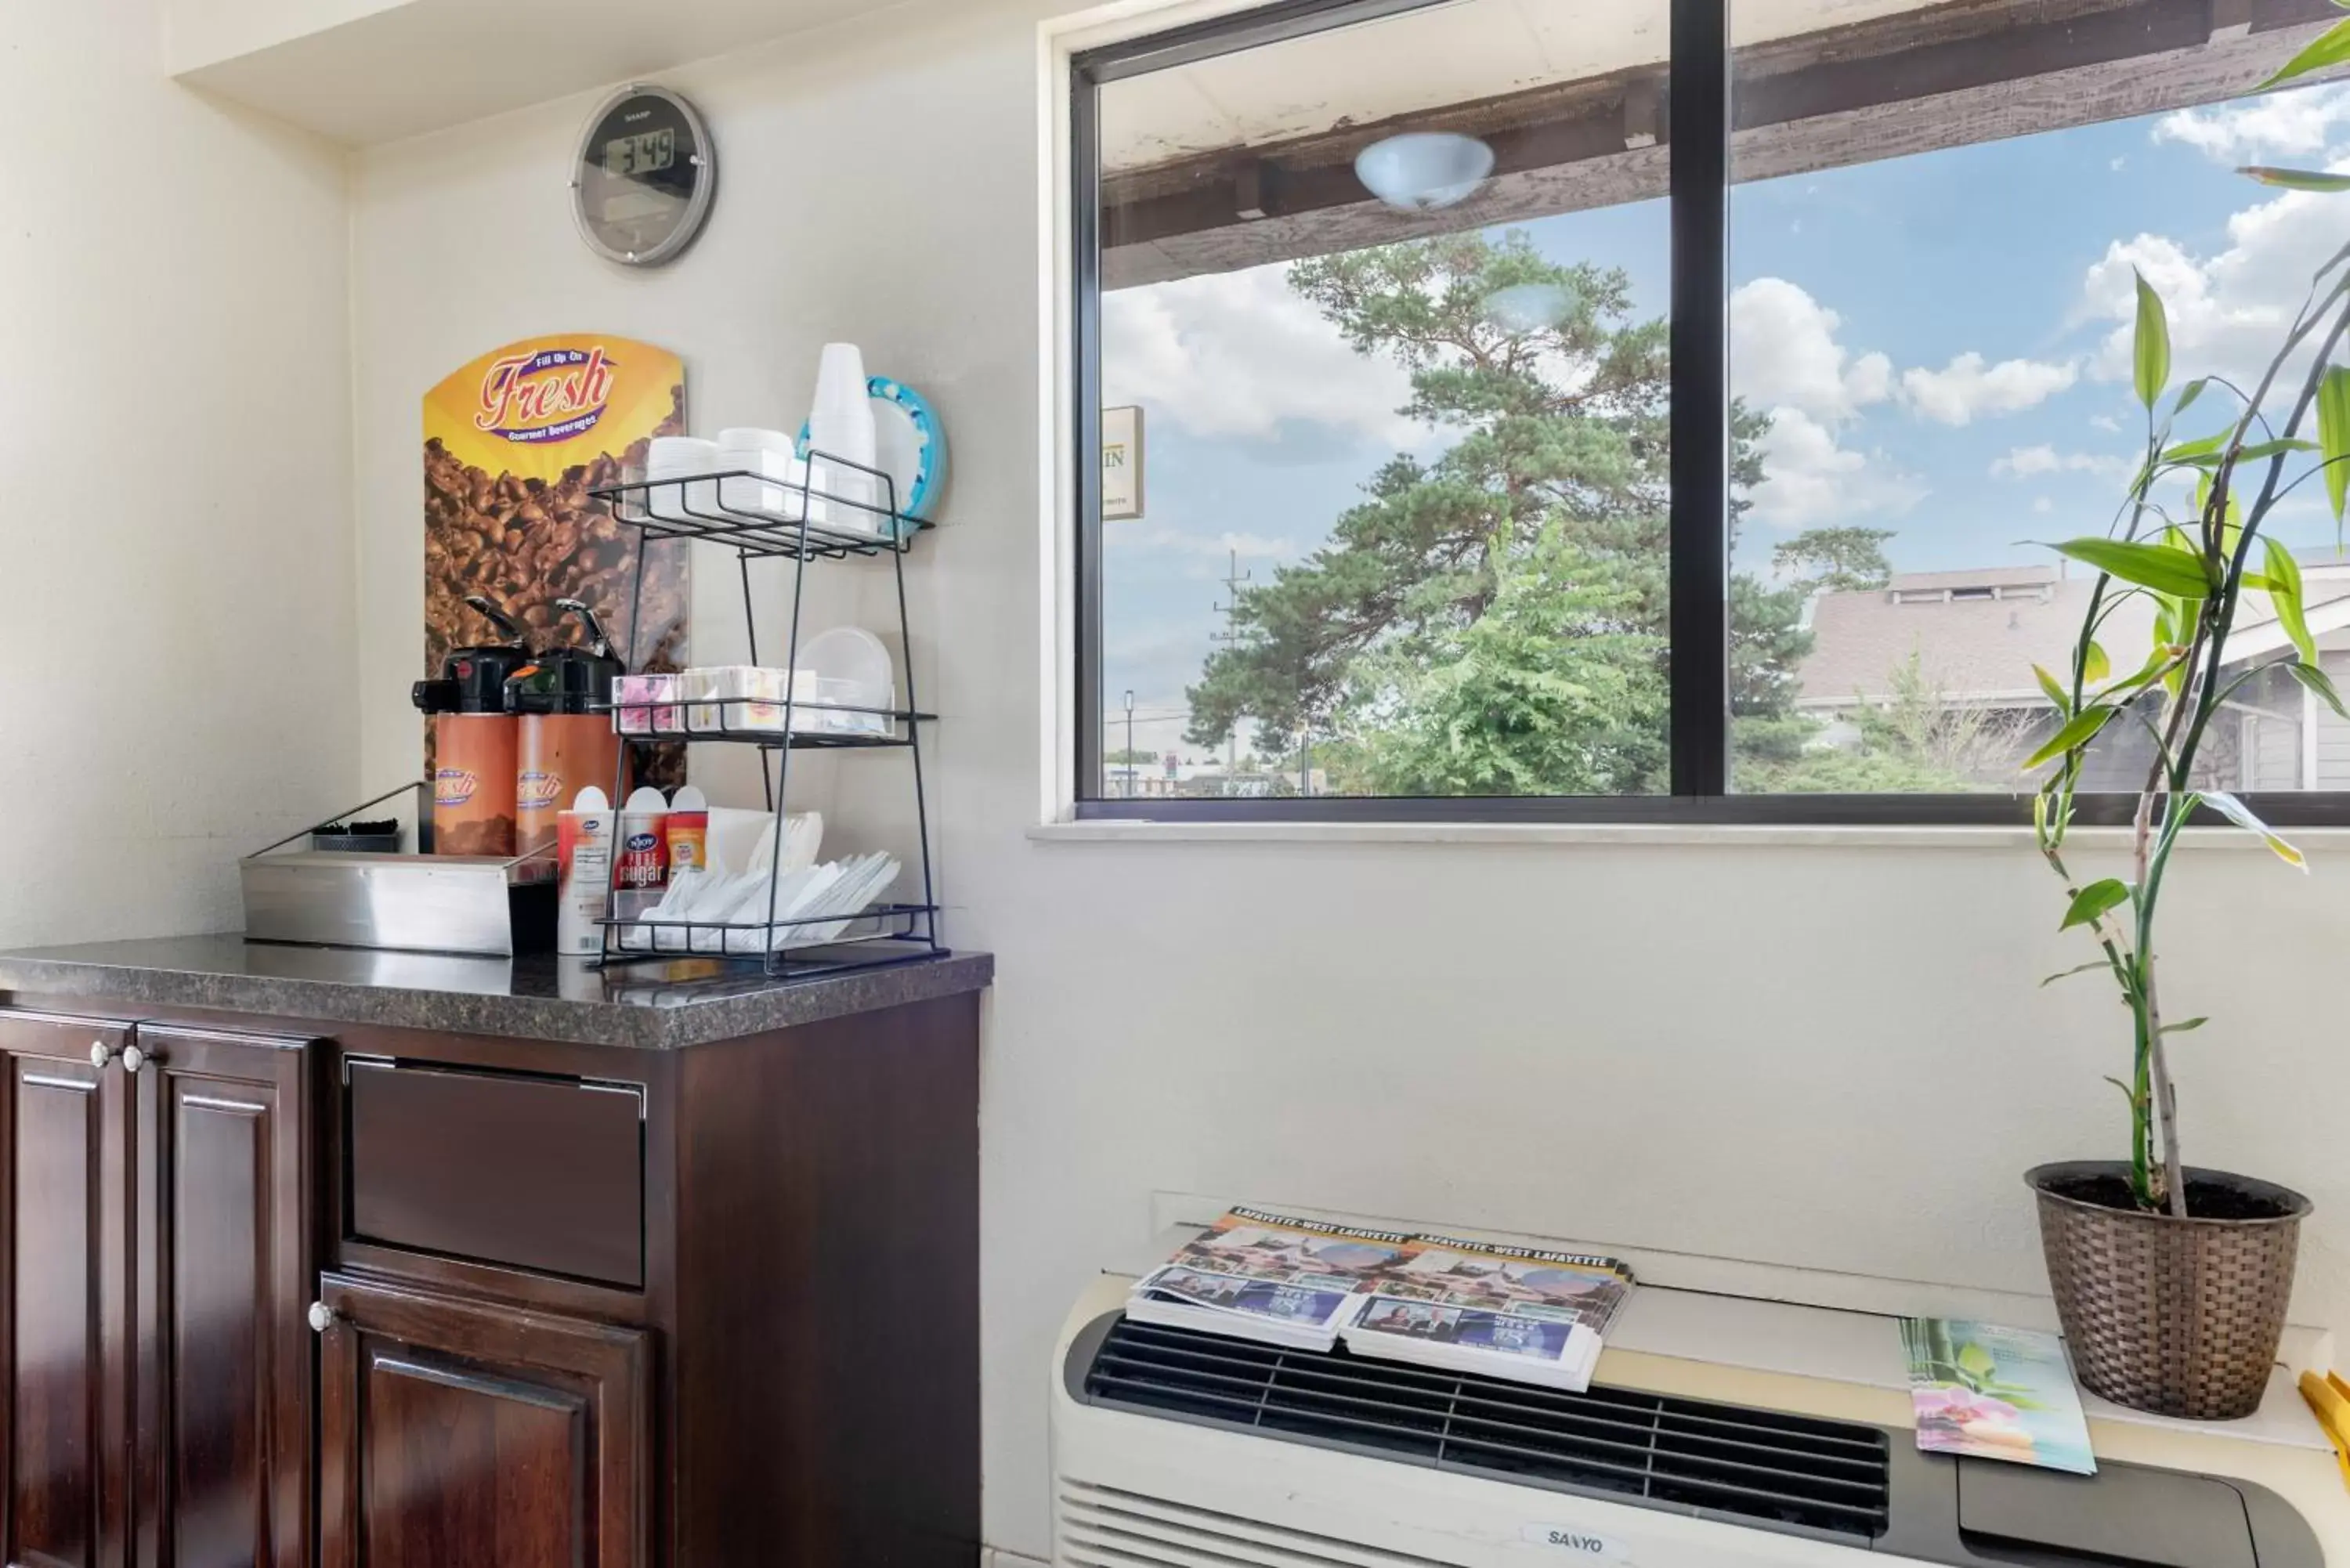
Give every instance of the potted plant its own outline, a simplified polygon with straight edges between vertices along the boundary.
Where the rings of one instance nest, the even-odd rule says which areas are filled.
[[[2189,381],[2169,397],[2170,346],[2163,302],[2141,275],[2137,283],[2134,384],[2147,416],[2144,456],[2112,534],[2054,546],[2098,572],[2067,672],[2035,671],[2056,712],[2054,732],[2025,765],[2048,771],[2034,802],[2036,842],[2066,890],[2063,929],[2085,930],[2099,956],[2065,974],[2102,971],[2117,986],[2134,1026],[2131,1075],[2112,1079],[2127,1101],[2132,1141],[2127,1160],[2050,1163],[2031,1170],[2050,1280],[2077,1374],[2087,1387],[2121,1404],[2172,1415],[2220,1420],[2251,1414],[2265,1390],[2287,1307],[2306,1199],[2282,1186],[2185,1164],[2167,1044],[2206,1021],[2168,1012],[2158,985],[2157,927],[2166,873],[2183,830],[2205,813],[2258,835],[2281,859],[2305,871],[2303,857],[2231,794],[2210,786],[2207,747],[2215,713],[2244,682],[2271,676],[2272,665],[2231,671],[2226,654],[2247,594],[2263,596],[2291,648],[2282,668],[2338,714],[2350,715],[2323,668],[2305,617],[2301,570],[2292,552],[2264,532],[2278,503],[2312,478],[2323,481],[2339,529],[2350,484],[2350,369],[2334,363],[2350,328],[2350,245],[2314,277],[2310,294],[2257,386],[2242,389],[2216,376]],[[2091,747],[2125,743],[2144,747],[2146,769],[2131,825],[2129,874],[2084,880],[2072,873],[2066,843]],[[2099,637],[2130,599],[2149,601],[2154,646],[2137,669],[2115,670]],[[2265,85],[2350,57],[2350,23],[2337,24]],[[2350,189],[2350,176],[2264,168],[2243,171],[2270,184],[2317,192]],[[2199,439],[2175,440],[2179,417],[2225,399],[2235,405],[2224,428]],[[2193,506],[2174,515],[2154,493],[2191,475]]]

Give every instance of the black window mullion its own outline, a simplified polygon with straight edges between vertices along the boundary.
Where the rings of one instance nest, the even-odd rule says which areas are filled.
[[[1729,399],[1727,342],[1727,188],[1729,170],[1729,57],[1725,0],[1671,0],[1669,132],[1671,254],[1670,386],[1671,493],[1669,555],[1671,791],[1677,796],[1718,796],[1727,792],[1729,762],[1728,575]]]
[[[1071,325],[1076,405],[1074,411],[1076,524],[1073,535],[1076,670],[1075,677],[1075,796],[1081,801],[1097,796],[1102,790],[1103,711],[1100,685],[1103,617],[1100,296],[1100,182],[1098,118],[1099,78],[1081,65],[1072,72],[1071,137],[1073,158],[1072,253],[1075,296]]]

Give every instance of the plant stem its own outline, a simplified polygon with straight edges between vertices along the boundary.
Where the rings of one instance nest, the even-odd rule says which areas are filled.
[[[2190,819],[2198,798],[2191,794],[2173,797],[2167,803],[2167,820],[2159,839],[2155,845],[2141,891],[2138,943],[2141,961],[2139,980],[2145,1002],[2151,1097],[2160,1124],[2164,1192],[2169,1212],[2176,1218],[2188,1218],[2183,1158],[2178,1151],[2176,1087],[2169,1075],[2154,971],[2153,923],[2169,859],[2179,833]]]

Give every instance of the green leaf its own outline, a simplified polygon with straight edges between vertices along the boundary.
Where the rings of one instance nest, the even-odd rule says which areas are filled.
[[[2293,677],[2327,704],[2330,709],[2346,721],[2350,721],[2350,708],[2345,708],[2344,699],[2328,674],[2318,664],[2290,663],[2285,667]]]
[[[2158,1032],[2163,1034],[2189,1032],[2200,1028],[2210,1021],[2208,1016],[2199,1016],[2180,1023],[2163,1025]]]
[[[2088,682],[2102,681],[2109,678],[2111,671],[2110,659],[2100,644],[2092,639],[2085,646],[2083,662],[2083,679]]]
[[[2335,25],[2307,45],[2276,72],[2252,90],[2263,91],[2308,73],[2338,65],[2350,58],[2350,20]]]
[[[2129,676],[2096,693],[2097,701],[2110,702],[2118,700],[2126,701],[2150,683],[2164,671],[2164,667],[2179,651],[2176,645],[2158,639],[2146,663]]]
[[[2275,538],[2265,539],[2267,592],[2281,623],[2293,641],[2303,663],[2315,665],[2319,656],[2304,612],[2303,582],[2300,569],[2290,550]]]
[[[2321,380],[2317,399],[2319,444],[2330,504],[2339,529],[2345,515],[2345,501],[2350,501],[2350,368],[2331,365]]]
[[[2173,407],[2171,416],[2173,421],[2199,399],[2208,384],[2208,378],[2199,378],[2186,384]]]
[[[2236,460],[2240,463],[2262,461],[2284,452],[2313,451],[2317,450],[2317,443],[2296,438],[2282,438],[2243,447],[2237,452]]]
[[[2246,166],[2238,168],[2237,172],[2262,183],[2281,188],[2318,192],[2334,192],[2350,190],[2350,175],[2288,169],[2271,166]]]
[[[2204,802],[2233,824],[2260,836],[2271,850],[2288,864],[2305,872],[2307,864],[2305,856],[2264,824],[2234,794],[2222,792],[2206,792],[2202,797]]]
[[[2209,597],[2212,588],[2199,556],[2160,545],[2087,537],[2054,545],[2053,548],[2113,576],[2180,598],[2199,599]]]
[[[2074,715],[2064,724],[2024,763],[2023,771],[2030,772],[2060,756],[2085,746],[2098,734],[2118,710],[2109,707],[2092,707]]]
[[[2038,683],[2043,691],[2060,712],[2069,715],[2072,711],[2072,701],[2069,694],[2054,674],[2035,662],[2032,668]]]
[[[2045,988],[2062,980],[2092,971],[2106,971],[2110,966],[2106,961],[2101,959],[2087,962],[2046,977],[2040,983],[2041,988]]]
[[[2118,710],[2108,707],[2093,707],[2074,715],[2024,763],[2022,771],[2029,772],[2061,755],[2085,745],[2097,735]]]
[[[2141,403],[2151,411],[2168,381],[2170,365],[2170,344],[2163,302],[2141,274],[2136,274],[2137,303],[2134,361],[2135,388]]]
[[[2233,432],[2232,426],[2209,436],[2174,445],[2162,452],[2160,460],[2166,462],[2216,462]]]
[[[1996,1369],[1996,1360],[1992,1354],[1977,1341],[1969,1340],[1957,1352],[1957,1365],[1962,1372],[1974,1378],[1989,1378]]]
[[[2107,877],[2086,885],[2074,894],[2059,930],[2089,924],[2130,898],[2131,889],[2128,884],[2117,878]]]
[[[2113,1085],[2123,1093],[2126,1101],[2135,1108],[2137,1102],[2137,1096],[2131,1085],[2117,1077],[2109,1075],[2105,1076],[2104,1081]]]

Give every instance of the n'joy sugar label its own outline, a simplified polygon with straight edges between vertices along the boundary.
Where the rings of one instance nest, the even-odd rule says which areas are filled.
[[[1528,1542],[1551,1549],[1569,1560],[1596,1563],[1629,1564],[1632,1561],[1630,1544],[1621,1539],[1566,1524],[1533,1522],[1523,1525],[1521,1537]]]

